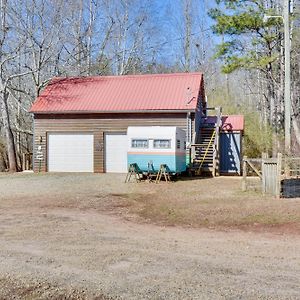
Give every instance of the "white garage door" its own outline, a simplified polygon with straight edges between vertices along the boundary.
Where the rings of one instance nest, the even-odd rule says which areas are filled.
[[[94,139],[93,134],[77,133],[48,133],[48,172],[94,172],[93,161]]]
[[[117,134],[105,134],[105,162],[106,172],[119,173],[126,173],[127,171],[127,136],[124,132],[124,134],[119,133]]]

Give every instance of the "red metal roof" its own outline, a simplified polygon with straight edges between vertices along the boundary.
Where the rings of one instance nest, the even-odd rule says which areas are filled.
[[[31,112],[36,113],[57,113],[92,112],[125,112],[163,110],[195,110],[199,93],[204,93],[203,82],[203,75],[200,73],[178,73],[174,74],[131,75],[121,76],[105,76],[74,78],[56,78],[52,80],[31,107]],[[205,95],[202,95],[203,100]]]
[[[244,129],[244,116],[242,115],[228,115],[226,116],[222,116],[222,130],[227,131],[243,131]],[[205,119],[205,123],[216,123],[217,119],[217,117],[215,116],[209,116]]]

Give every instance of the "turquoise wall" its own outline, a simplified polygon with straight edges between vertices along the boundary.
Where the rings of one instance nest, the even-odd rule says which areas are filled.
[[[178,173],[186,171],[186,156],[184,155],[169,155],[151,154],[147,154],[141,153],[143,154],[129,154],[127,155],[128,165],[133,163],[137,163],[137,164],[142,171],[147,172],[148,170],[148,162],[152,161],[154,169],[158,171],[161,164],[167,164],[167,165],[172,173]]]

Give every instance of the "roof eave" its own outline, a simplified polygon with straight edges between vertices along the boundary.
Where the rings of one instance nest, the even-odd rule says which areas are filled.
[[[124,113],[184,113],[193,112],[197,109],[194,107],[195,108],[185,109],[177,109],[169,110],[171,109],[157,110],[124,110],[118,111],[114,110],[110,111],[81,111],[83,110],[77,111],[30,111],[30,113],[37,114],[110,114],[115,113],[119,114]]]

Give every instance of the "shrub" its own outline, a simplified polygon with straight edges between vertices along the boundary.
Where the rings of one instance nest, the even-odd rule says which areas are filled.
[[[249,108],[241,101],[241,104],[233,102],[228,96],[221,88],[220,90],[215,90],[211,95],[212,100],[209,102],[211,106],[221,106],[223,115],[229,114],[239,114],[244,115],[245,122],[245,126],[243,140],[243,155],[250,157],[261,157],[262,152],[272,153],[273,139],[275,135],[274,131],[272,130],[271,126],[265,124],[261,121],[259,113]],[[276,138],[278,140],[282,139],[279,134]]]

